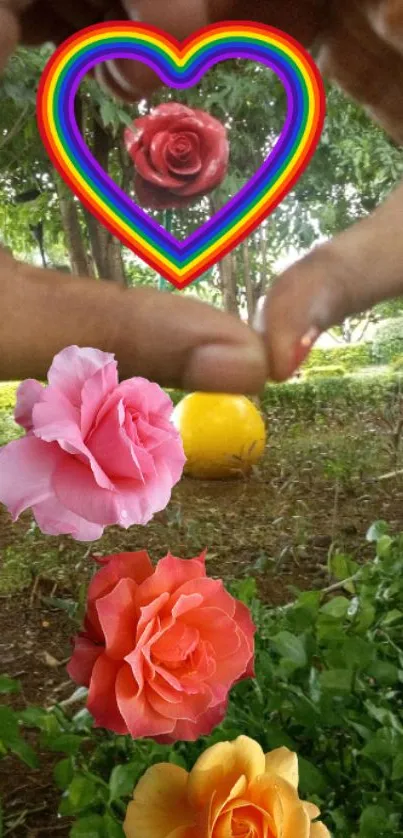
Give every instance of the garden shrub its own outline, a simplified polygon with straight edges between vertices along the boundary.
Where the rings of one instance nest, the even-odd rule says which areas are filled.
[[[364,343],[357,345],[345,346],[328,349],[318,348],[313,348],[307,359],[302,366],[302,370],[307,370],[313,367],[340,365],[344,367],[345,371],[352,372],[371,365],[373,362],[371,347],[371,343]]]
[[[0,412],[7,412],[12,413],[14,410],[16,398],[16,391],[18,387],[20,382],[0,382]]]
[[[330,365],[326,366],[319,366],[311,367],[304,372],[304,379],[319,378],[335,378],[340,377],[345,375],[346,371],[344,367],[340,365]]]
[[[403,355],[400,355],[393,359],[393,360],[391,364],[391,368],[396,371],[403,371]]]
[[[336,838],[386,838],[403,835],[403,535],[391,538],[383,521],[370,528],[367,538],[375,543],[376,559],[361,567],[347,555],[335,553],[328,563],[332,577],[340,582],[340,590],[331,595],[318,591],[300,593],[292,605],[268,609],[256,597],[256,581],[250,577],[232,583],[231,592],[250,607],[256,627],[256,679],[237,684],[232,693],[225,722],[209,736],[192,743],[180,742],[167,747],[148,740],[135,740],[94,728],[91,717],[85,708],[73,715],[59,706],[50,711],[35,706],[19,712],[0,707],[0,757],[12,751],[33,768],[38,764],[33,749],[25,744],[24,728],[35,728],[40,732],[39,747],[61,754],[53,775],[61,796],[59,814],[75,818],[70,837],[123,838],[122,824],[133,787],[151,764],[165,761],[190,769],[201,752],[218,741],[236,738],[241,733],[258,741],[265,751],[285,745],[299,755],[301,797],[317,803],[328,826]],[[4,677],[0,679],[0,692],[18,691],[18,683]],[[86,691],[79,687],[78,693],[84,700]],[[4,816],[7,830],[7,811]]]
[[[374,363],[383,364],[388,364],[399,355],[403,355],[403,317],[395,318],[380,324],[376,331],[372,345],[372,355]]]
[[[367,413],[386,409],[392,406],[403,392],[403,374],[396,371],[389,374],[381,373],[362,375],[347,375],[343,377],[303,379],[301,381],[267,385],[261,398],[262,409],[270,419],[282,423],[286,421],[312,421],[319,417],[340,418],[345,424],[359,415],[363,416]]]

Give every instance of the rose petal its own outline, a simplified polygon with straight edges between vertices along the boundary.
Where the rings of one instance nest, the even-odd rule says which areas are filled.
[[[177,741],[196,741],[202,736],[209,735],[213,729],[221,723],[225,717],[227,710],[227,700],[221,704],[210,708],[193,723],[189,721],[178,719],[173,732],[169,735],[155,737],[156,741],[162,744],[170,744]]]
[[[163,592],[171,593],[189,580],[205,577],[206,573],[204,565],[196,559],[181,559],[175,557],[169,553],[159,561],[152,576],[145,581],[138,593],[138,599],[139,605],[151,601],[157,597]]]
[[[167,701],[165,697],[161,697],[153,688],[152,683],[146,685],[145,691],[148,705],[163,719],[168,719],[171,721],[187,722],[196,723],[202,715],[210,708],[212,696],[210,691],[207,686],[201,684],[198,692],[189,696],[183,691],[172,695],[171,701]]]
[[[265,756],[259,744],[246,736],[240,736],[232,742],[222,742],[212,746],[199,757],[190,773],[188,783],[188,795],[190,803],[197,808],[202,808],[207,805],[212,797],[216,796],[224,802],[236,782],[243,776],[248,784],[265,771]]]
[[[152,737],[156,735],[166,734],[172,731],[174,725],[173,721],[162,716],[155,712],[146,699],[144,693],[138,693],[138,688],[133,676],[132,671],[126,663],[120,670],[116,682],[116,692],[118,707],[121,714],[127,726],[128,731],[133,738],[148,737]]]
[[[139,149],[137,153],[134,161],[137,173],[141,176],[141,178],[150,184],[167,189],[174,188],[181,185],[181,181],[168,174],[163,175],[153,169],[143,149]]]
[[[73,405],[67,397],[60,391],[50,386],[44,390],[41,402],[37,403],[33,409],[33,420],[36,436],[46,442],[56,442],[66,453],[78,456],[81,463],[87,464],[91,470],[97,484],[104,489],[113,489],[113,484],[97,462],[83,440],[80,426],[81,422],[79,409]]]
[[[102,642],[104,638],[96,606],[97,599],[109,593],[121,578],[131,579],[139,585],[153,572],[153,567],[146,551],[141,551],[134,553],[124,553],[112,555],[102,560],[107,562],[93,577],[89,585],[87,593],[87,605],[86,622],[93,638]]]
[[[40,503],[35,503],[32,508],[33,515],[40,529],[44,534],[51,535],[56,535],[67,534],[71,535],[78,541],[90,542],[97,540],[102,536],[104,528],[101,525],[92,523],[67,509],[54,496],[48,498]]]
[[[92,348],[84,348],[74,345],[64,349],[56,355],[48,372],[48,381],[50,385],[58,388],[70,401],[75,408],[80,408],[82,389],[86,381],[99,370],[112,363],[117,367],[114,355]]]
[[[178,195],[177,196],[165,189],[156,187],[150,184],[137,174],[135,175],[134,186],[137,204],[148,209],[154,209],[181,208],[189,206],[194,196],[182,198]]]
[[[93,375],[85,381],[81,393],[80,425],[81,429],[81,433],[84,441],[96,419],[98,411],[109,394],[117,388],[118,382],[117,366],[116,361],[112,361],[101,368]]]
[[[56,443],[48,444],[30,435],[9,443],[0,450],[0,502],[6,505],[15,521],[24,510],[47,499],[52,496],[52,475],[59,464],[66,461],[66,457]]]
[[[297,789],[299,781],[298,764],[298,759],[296,754],[285,747],[280,747],[266,754],[265,759],[265,773],[274,776],[280,776]]]
[[[110,659],[122,660],[135,646],[136,635],[135,604],[135,596],[138,585],[132,580],[125,578],[120,580],[110,592],[96,601],[96,607],[100,624],[105,638],[106,653]]]
[[[160,763],[149,768],[141,778],[134,791],[133,800],[128,806],[123,827],[126,838],[137,838],[149,836],[149,838],[165,838],[188,826],[193,827],[194,823],[194,814],[187,801],[186,788],[188,775],[186,771],[178,766],[166,763]]]
[[[144,483],[144,478],[142,473],[141,464],[136,456],[136,448],[128,437],[124,428],[125,416],[125,408],[121,400],[116,406],[106,413],[91,434],[87,441],[89,450],[103,471],[109,474],[114,483],[121,478],[134,480]],[[149,466],[148,460],[152,460],[147,453],[146,462]]]
[[[116,661],[112,661],[103,653],[95,662],[91,678],[87,703],[87,707],[89,711],[93,716],[97,727],[104,727],[119,735],[123,735],[127,734],[127,727],[120,713],[116,699],[116,684],[120,666]]]
[[[165,158],[164,151],[169,140],[170,136],[170,132],[166,130],[166,131],[157,132],[152,138],[149,148],[150,162],[157,172],[158,172],[162,175],[168,175],[169,173],[168,167]]]
[[[40,382],[34,379],[27,379],[20,383],[16,393],[16,405],[14,413],[14,420],[29,433],[32,429],[32,411],[35,404],[40,400],[44,387]]]
[[[311,824],[310,831],[310,838],[331,838],[331,834],[325,825],[321,822],[318,822]]]
[[[61,467],[56,468],[51,481],[58,500],[68,509],[91,522],[104,526],[120,523],[120,509],[118,493],[100,487],[95,481],[93,473],[89,467],[73,457],[65,457]]]
[[[83,633],[79,633],[74,639],[74,652],[67,666],[67,671],[71,679],[79,685],[88,687],[90,683],[93,668],[97,659],[103,652],[102,646],[98,646],[89,639]]]

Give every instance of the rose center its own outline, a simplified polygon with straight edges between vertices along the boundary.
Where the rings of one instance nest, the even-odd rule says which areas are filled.
[[[191,143],[189,139],[186,135],[182,134],[173,134],[169,143],[169,150],[171,154],[178,158],[182,159],[186,159],[190,155],[192,151],[192,147]]]

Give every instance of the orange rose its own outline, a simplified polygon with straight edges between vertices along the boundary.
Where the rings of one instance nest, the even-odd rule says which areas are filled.
[[[265,755],[259,744],[246,736],[240,736],[235,741],[219,743],[211,747],[198,759],[190,773],[172,764],[162,763],[149,768],[134,790],[134,798],[128,807],[124,826],[125,838],[236,838],[330,838],[330,833],[321,821],[312,822],[320,813],[316,805],[300,800],[298,794],[298,762],[296,754],[283,747]]]

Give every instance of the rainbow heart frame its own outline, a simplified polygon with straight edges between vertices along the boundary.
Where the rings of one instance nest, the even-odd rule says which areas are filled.
[[[37,118],[42,140],[52,161],[62,177],[86,208],[124,244],[176,287],[182,289],[199,277],[250,234],[279,204],[300,177],[314,154],[322,131],[325,114],[325,93],[321,76],[312,58],[296,40],[276,28],[246,21],[221,23],[206,27],[181,43],[156,27],[132,22],[114,21],[85,28],[64,42],[51,57],[42,75],[37,95]],[[185,240],[180,242],[138,207],[102,169],[92,155],[81,134],[75,118],[74,101],[81,80],[96,63],[117,58],[136,59],[148,64],[169,88],[184,89],[195,85],[209,68],[225,59],[244,58],[263,63],[275,72],[282,82],[287,96],[287,115],[280,137],[264,162],[255,174],[223,208]]]

